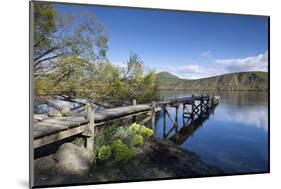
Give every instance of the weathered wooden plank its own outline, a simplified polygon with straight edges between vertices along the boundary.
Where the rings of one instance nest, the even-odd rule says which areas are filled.
[[[43,120],[42,122],[45,123],[50,123],[55,125],[57,124],[64,125],[71,128],[72,127],[74,127],[85,124],[89,122],[89,120],[83,117],[74,117],[70,116],[72,117],[56,117],[48,119]]]
[[[37,138],[52,134],[58,132],[59,132],[68,128],[67,126],[58,124],[54,125],[55,124],[40,122],[38,122],[33,125],[33,134],[34,138]]]
[[[113,118],[109,120],[101,121],[100,121],[94,124],[97,126],[99,126],[111,121],[115,121],[120,119],[124,119],[131,118],[133,116],[135,116],[143,114],[150,113],[150,109],[149,111],[144,111],[132,114],[127,115],[125,116]],[[159,109],[158,111],[160,111]]]
[[[102,110],[95,113],[95,121],[97,122],[109,120],[116,118],[125,116],[136,113],[150,110],[151,108],[151,106],[149,105],[135,105],[133,106],[127,106],[115,108]]]
[[[89,120],[89,124],[88,122],[86,129],[89,137],[86,138],[86,148],[92,152],[94,148],[94,144],[95,132],[94,125],[95,127],[94,122],[95,117],[94,110],[93,111],[91,107],[90,107],[88,108],[87,109],[87,119]]]
[[[45,119],[48,119],[49,118],[47,114],[35,114],[33,117],[34,121],[36,122],[37,121],[41,121]]]
[[[132,117],[132,122],[135,123],[137,119],[137,117],[135,116]],[[135,106],[137,104],[136,99],[133,99],[133,105]]]
[[[153,133],[154,136],[156,131],[155,128],[156,127],[155,120],[155,112],[156,114],[155,107],[155,102],[153,101],[151,105],[151,115],[152,119],[151,117],[151,122]]]
[[[139,122],[140,125],[143,125],[147,122],[152,119],[152,116],[148,115],[150,116],[148,116],[144,119]]]
[[[68,129],[58,132],[42,137],[38,138],[33,141],[33,147],[36,148],[52,143],[69,137],[72,136],[77,135],[83,132],[84,132],[86,125],[82,125],[84,126],[76,127]]]

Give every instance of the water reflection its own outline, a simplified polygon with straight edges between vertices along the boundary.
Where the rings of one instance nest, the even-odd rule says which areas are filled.
[[[221,92],[215,94],[221,96],[220,105],[208,116],[203,116],[194,121],[190,121],[185,124],[182,115],[182,105],[180,108],[178,120],[178,130],[174,129],[171,121],[167,120],[166,128],[163,128],[163,115],[160,115],[157,121],[156,136],[167,138],[173,141],[182,147],[194,152],[200,156],[205,161],[219,167],[228,173],[238,173],[261,172],[268,170],[268,104],[268,97],[267,93],[259,92]],[[188,96],[192,94],[210,93],[211,92],[173,91],[160,91],[160,94],[166,98],[170,98]],[[169,108],[170,115],[175,117],[175,108]]]
[[[251,126],[263,129],[266,131],[268,130],[268,110],[266,106],[253,106],[248,106],[240,107],[222,104],[221,103],[221,107],[217,109],[217,114],[220,114],[220,116],[216,116],[215,119],[219,121],[224,121]]]

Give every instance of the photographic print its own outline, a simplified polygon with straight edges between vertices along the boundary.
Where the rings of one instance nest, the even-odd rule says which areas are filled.
[[[30,168],[30,187],[45,187],[139,181],[265,173],[269,172],[269,16],[247,15],[141,8],[63,3],[55,2],[30,1]]]

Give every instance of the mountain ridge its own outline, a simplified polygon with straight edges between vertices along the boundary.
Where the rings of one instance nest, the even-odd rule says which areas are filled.
[[[251,72],[242,72],[230,73],[198,79],[183,79],[179,77],[168,72],[161,72],[157,73],[156,81],[158,90],[202,90],[235,91],[268,91],[268,73],[259,71],[253,71]]]

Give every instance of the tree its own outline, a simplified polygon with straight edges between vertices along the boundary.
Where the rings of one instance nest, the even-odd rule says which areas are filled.
[[[143,62],[139,57],[138,55],[132,52],[130,55],[129,59],[127,62],[127,66],[124,68],[122,68],[121,79],[119,83],[118,84],[118,88],[120,97],[119,98],[124,101],[129,101],[130,103],[133,99],[137,99],[138,103],[147,102],[151,100],[156,99],[156,74],[154,71],[150,71],[147,73],[144,72]]]
[[[52,5],[51,3],[38,2],[34,2],[34,65],[35,87],[35,96],[53,96],[57,95],[69,98],[78,97],[92,96],[93,92],[91,90],[96,82],[94,75],[94,70],[97,65],[106,60],[107,40],[108,36],[103,26],[92,13],[82,11],[79,23],[74,15],[58,13]]]
[[[108,35],[103,26],[91,12],[81,12],[80,24],[75,15],[59,13],[54,8],[51,3],[38,2],[34,2],[34,69],[35,77],[41,76],[44,73],[53,71],[59,64],[51,64],[58,60],[69,56],[82,58],[87,61],[91,60],[93,62],[104,59],[106,55]]]
[[[40,102],[46,103],[51,106],[52,104],[48,99],[58,98],[72,102],[77,102],[78,98],[86,99],[99,105],[108,106],[112,105],[116,106],[127,102],[131,103],[133,99],[137,99],[139,103],[147,101],[154,98],[155,89],[155,72],[144,73],[143,63],[135,53],[131,53],[125,69],[110,63],[106,56],[107,48],[108,35],[102,23],[90,12],[82,12],[78,20],[77,15],[64,14],[57,12],[51,3],[38,2],[34,2],[34,65],[35,87],[35,98],[40,99]],[[53,108],[58,108],[54,104]]]

